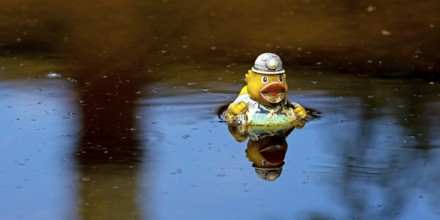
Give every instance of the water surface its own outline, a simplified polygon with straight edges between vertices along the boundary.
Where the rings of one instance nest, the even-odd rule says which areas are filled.
[[[103,94],[111,101],[98,104],[114,110],[99,116],[101,109],[92,104],[93,96],[103,97],[92,88],[95,81],[83,82],[68,76],[71,69],[52,60],[36,69],[26,69],[30,65],[36,65],[32,59],[22,59],[17,62],[4,58],[1,66],[0,109],[2,115],[0,169],[1,219],[178,219],[403,219],[437,219],[440,215],[440,174],[438,170],[440,158],[440,140],[436,132],[439,126],[440,92],[438,81],[400,78],[376,78],[359,75],[351,76],[334,72],[288,66],[289,99],[321,112],[321,118],[309,122],[301,129],[294,129],[286,139],[288,146],[281,175],[274,181],[262,180],[246,156],[246,150],[249,139],[239,142],[231,135],[226,124],[216,116],[218,108],[232,101],[244,83],[242,79],[249,66],[239,65],[178,65],[152,70],[145,67],[145,72],[154,72],[155,78],[147,80],[140,79],[134,88],[119,86],[112,92]],[[48,73],[57,73],[60,77],[54,77]],[[93,123],[85,122],[88,117]]]

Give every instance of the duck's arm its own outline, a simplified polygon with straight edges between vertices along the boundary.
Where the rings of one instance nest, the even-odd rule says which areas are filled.
[[[293,102],[290,102],[289,100],[290,105],[293,106],[294,110],[294,112],[299,118],[304,119],[306,118],[307,114],[307,113],[304,107],[297,103]]]
[[[230,104],[228,108],[228,109],[232,114],[237,115],[246,111],[247,110],[247,106],[245,102],[243,101],[239,101],[241,102],[235,102]]]
[[[237,115],[246,111],[247,109],[247,105],[245,101],[243,99],[244,96],[242,95],[246,95],[248,94],[247,90],[247,86],[244,86],[241,90],[239,95],[235,101],[229,105],[228,110],[228,112],[232,113],[233,115]]]

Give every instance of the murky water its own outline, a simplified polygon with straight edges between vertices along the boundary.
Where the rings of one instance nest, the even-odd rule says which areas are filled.
[[[164,67],[155,81],[140,81],[135,98],[122,101],[133,108],[129,111],[120,106],[112,106],[115,111],[125,115],[123,119],[104,114],[116,130],[120,125],[120,135],[112,134],[102,139],[99,130],[105,130],[106,123],[96,122],[85,131],[89,100],[77,90],[79,82],[64,75],[68,69],[57,64],[44,65],[37,70],[26,70],[32,61],[4,62],[0,90],[0,109],[2,115],[0,169],[1,219],[229,219],[437,219],[440,215],[440,147],[440,139],[437,134],[440,123],[440,82],[430,80],[375,78],[317,71],[312,69],[295,70],[294,66],[287,66],[290,99],[320,111],[322,117],[292,131],[286,139],[287,149],[282,156],[284,162],[281,175],[274,181],[263,180],[250,160],[251,140],[237,141],[216,114],[218,108],[234,99],[243,84],[243,73],[250,67],[242,65],[201,67],[189,65]],[[106,94],[114,100],[128,98],[122,93],[118,95]],[[126,118],[130,121],[125,124],[119,121]]]

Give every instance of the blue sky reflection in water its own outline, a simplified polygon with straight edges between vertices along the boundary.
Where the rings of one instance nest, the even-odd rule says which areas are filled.
[[[62,78],[35,77],[2,80],[0,90],[0,107],[2,115],[0,169],[1,219],[78,219],[100,216],[103,211],[108,216],[117,216],[120,211],[108,207],[118,207],[144,219],[386,219],[437,219],[440,214],[440,174],[439,170],[440,140],[436,134],[439,124],[439,82],[397,79],[381,79],[313,71],[288,71],[289,99],[322,112],[322,118],[309,122],[303,129],[295,130],[287,137],[288,147],[281,176],[274,183],[259,179],[245,153],[247,141],[238,142],[231,136],[225,123],[219,122],[215,110],[234,99],[243,84],[241,73],[223,72],[222,68],[199,69],[185,66],[162,69],[161,79],[157,79],[141,89],[133,116],[138,126],[132,129],[145,154],[140,162],[141,169],[133,169],[137,164],[81,164],[74,156],[78,144],[81,114],[78,107],[80,103],[75,92],[75,82]],[[235,66],[236,71],[245,71],[247,67]],[[88,209],[87,202],[94,208]],[[181,75],[174,75],[177,69]]]
[[[152,148],[153,160],[145,164],[153,171],[143,178],[153,181],[150,197],[146,201],[152,207],[151,214],[157,219],[172,219],[181,218],[204,219],[209,218],[260,219],[413,219],[421,217],[434,220],[440,216],[440,174],[438,170],[440,153],[439,140],[435,133],[439,125],[439,89],[437,83],[424,81],[373,79],[362,77],[352,77],[311,71],[304,73],[289,72],[290,99],[323,112],[323,118],[308,123],[302,130],[294,130],[287,138],[288,148],[281,177],[272,183],[259,179],[245,154],[246,142],[239,143],[229,134],[226,124],[219,122],[215,115],[216,108],[234,99],[242,83],[236,77],[215,79],[217,86],[212,86],[206,81],[213,72],[202,74],[196,80],[173,84],[171,79],[152,85],[145,90],[151,96],[140,104],[149,128],[145,135],[149,146],[161,146]],[[230,82],[231,87],[222,87]]]
[[[71,98],[73,96],[70,84],[64,80],[24,79],[8,80],[0,82],[0,102],[1,122],[0,131],[1,135],[0,144],[1,149],[0,160],[0,193],[2,197],[0,201],[0,219],[64,219],[68,216],[74,219],[76,214],[76,196],[74,180],[74,172],[71,159],[71,152],[75,142],[75,136],[79,128],[76,122],[77,118],[76,111]]]

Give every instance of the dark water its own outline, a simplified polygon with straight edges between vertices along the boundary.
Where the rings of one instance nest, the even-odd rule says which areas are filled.
[[[102,140],[100,130],[108,131],[98,123],[84,131],[89,103],[78,90],[78,81],[64,77],[63,67],[52,63],[31,71],[26,68],[35,64],[30,60],[13,61],[4,58],[1,68],[0,107],[2,116],[0,169],[1,219],[221,219],[228,218],[239,219],[437,219],[440,215],[440,174],[439,170],[440,142],[437,132],[439,126],[440,88],[437,82],[412,79],[389,79],[347,75],[310,69],[297,70],[293,67],[288,67],[289,98],[322,112],[321,117],[308,123],[301,129],[294,129],[286,140],[288,146],[281,175],[276,181],[261,180],[245,153],[249,140],[238,143],[215,114],[218,108],[234,99],[243,83],[242,77],[248,66],[235,65],[230,67],[216,66],[205,68],[194,66],[173,66],[161,70],[161,79],[139,86],[134,100],[129,100],[133,108],[127,116],[129,122],[123,123],[105,113],[115,130],[120,125],[120,135],[111,134]],[[111,106],[119,112],[127,113],[122,106]],[[128,97],[107,94],[112,100]]]
[[[384,219],[440,219],[440,139],[437,134],[440,126],[440,90],[438,76],[439,3],[434,1],[395,3],[375,1],[356,1],[332,0],[325,3],[309,0],[282,1],[270,2],[271,14],[267,2],[237,1],[227,3],[219,1],[119,1],[107,0],[66,2],[49,0],[36,1],[19,0],[2,2],[0,16],[0,219]],[[318,118],[293,131],[285,138],[273,140],[279,148],[265,148],[267,143],[236,135],[217,115],[218,109],[234,100],[243,85],[243,77],[258,54],[269,51],[281,54],[288,73],[289,99],[321,113]],[[275,181],[264,180],[261,156],[282,173]]]

